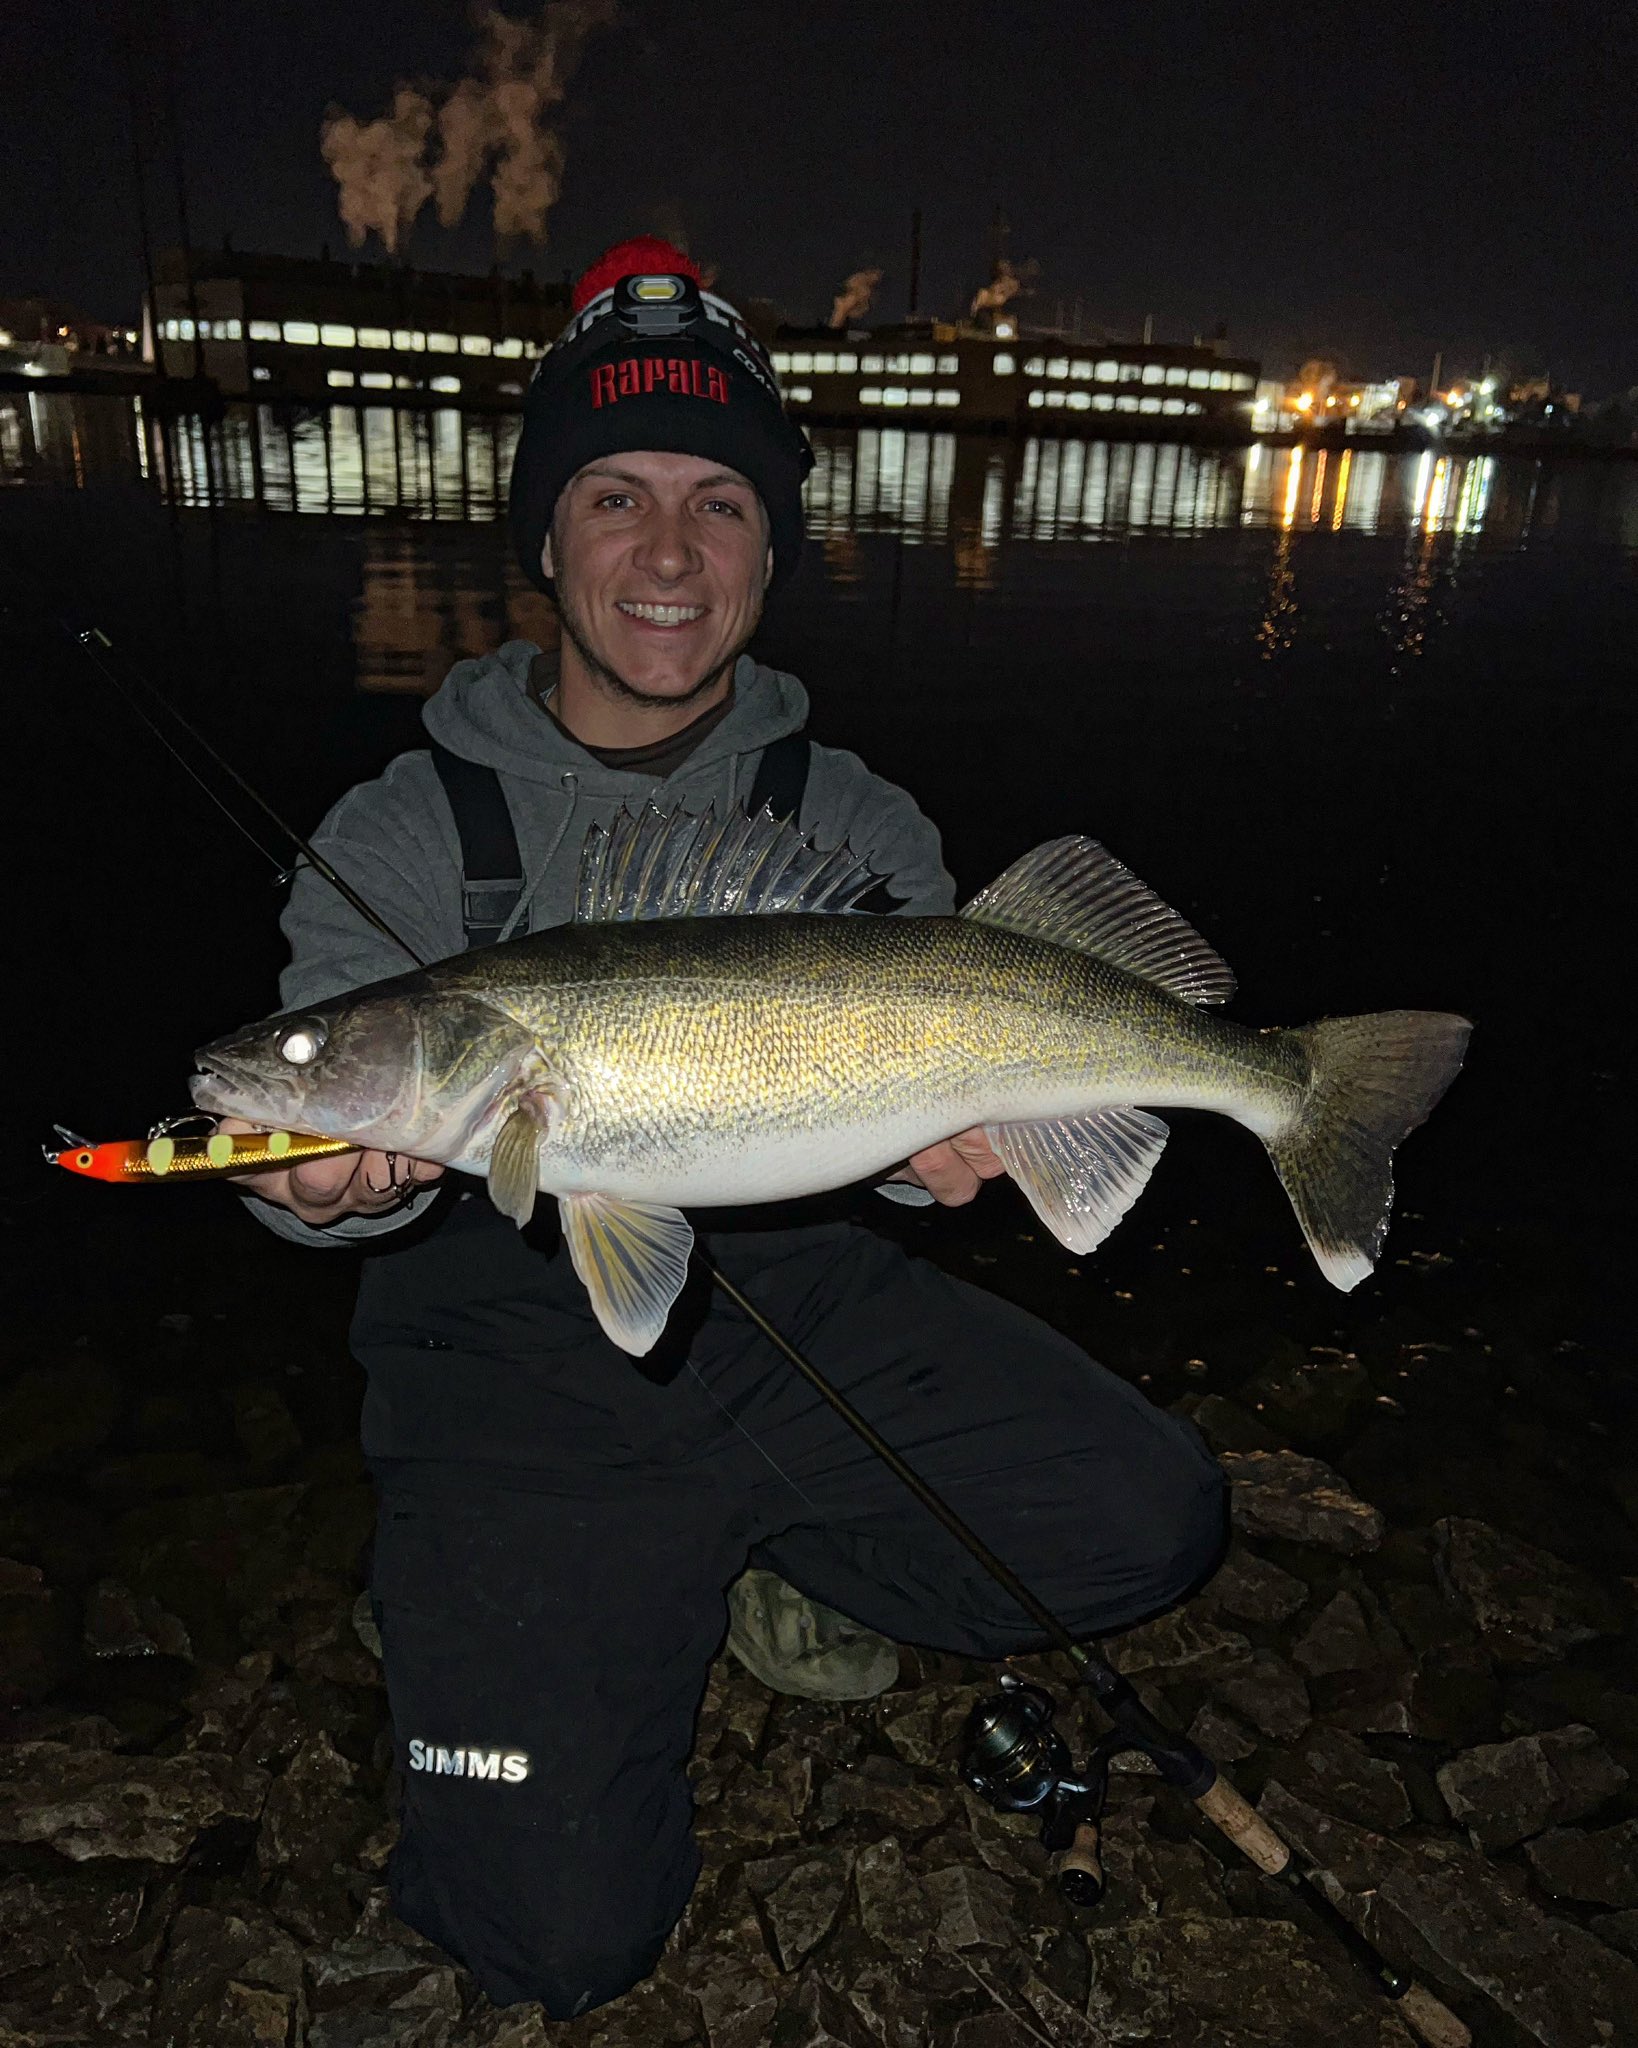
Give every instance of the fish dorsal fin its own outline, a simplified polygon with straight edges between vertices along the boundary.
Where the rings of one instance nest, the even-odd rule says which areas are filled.
[[[1108,1107],[1074,1118],[984,1127],[991,1144],[1045,1225],[1071,1252],[1090,1253],[1116,1226],[1147,1182],[1169,1133],[1164,1122],[1133,1106]]]
[[[1201,1005],[1226,1001],[1236,989],[1232,971],[1194,929],[1098,842],[1080,835],[1044,843],[1017,861],[962,909],[961,915],[1092,954],[1187,1001]]]
[[[880,879],[845,845],[821,854],[791,823],[775,819],[767,807],[754,817],[734,810],[719,824],[712,806],[701,816],[678,808],[664,813],[651,803],[635,813],[623,808],[609,826],[593,825],[584,843],[578,879],[576,922],[620,921],[783,912],[844,912]]]

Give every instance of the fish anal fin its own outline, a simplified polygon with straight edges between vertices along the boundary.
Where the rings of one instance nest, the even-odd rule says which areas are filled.
[[[644,1356],[658,1340],[686,1276],[694,1234],[685,1216],[675,1208],[593,1194],[560,1196],[561,1222],[574,1269],[585,1286],[601,1328],[615,1345],[634,1356]]]
[[[1227,1001],[1235,991],[1233,972],[1190,924],[1094,839],[1074,835],[1045,843],[1017,861],[962,909],[961,915],[1092,954],[1187,1001],[1203,1005]]]
[[[1145,1186],[1169,1134],[1165,1122],[1133,1107],[1113,1106],[1072,1118],[985,1126],[990,1143],[1047,1228],[1071,1251],[1089,1253],[1109,1235]]]

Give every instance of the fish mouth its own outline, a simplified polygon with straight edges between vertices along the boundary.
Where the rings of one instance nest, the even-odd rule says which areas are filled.
[[[197,1071],[189,1080],[189,1089],[195,1108],[206,1113],[235,1115],[254,1119],[264,1112],[278,1113],[273,1090],[252,1070],[219,1053],[207,1051],[195,1055]]]

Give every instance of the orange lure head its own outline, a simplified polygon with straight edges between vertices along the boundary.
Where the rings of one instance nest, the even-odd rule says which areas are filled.
[[[128,1178],[133,1164],[141,1160],[146,1152],[146,1143],[139,1141],[119,1141],[96,1144],[80,1139],[59,1127],[58,1134],[66,1141],[64,1150],[54,1151],[43,1147],[45,1160],[78,1175],[107,1182],[119,1182]]]

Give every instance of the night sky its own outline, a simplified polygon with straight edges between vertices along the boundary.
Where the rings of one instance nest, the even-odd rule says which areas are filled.
[[[576,269],[618,235],[649,228],[682,235],[728,293],[772,297],[790,319],[822,316],[840,279],[865,264],[886,270],[874,314],[905,311],[910,209],[924,209],[923,309],[955,314],[988,272],[994,208],[1005,211],[1011,256],[1040,266],[1025,317],[1050,322],[1080,299],[1087,328],[1185,339],[1226,322],[1229,344],[1283,371],[1318,353],[1356,374],[1427,373],[1436,349],[1450,373],[1477,370],[1486,352],[1599,397],[1638,383],[1635,90],[1638,86],[1638,17],[1628,5],[1565,4],[1222,6],[1023,0],[1008,9],[969,0],[625,1],[617,22],[590,39],[561,115],[567,168],[545,251],[508,250],[506,268]],[[305,254],[346,246],[317,130],[331,101],[367,120],[385,111],[397,79],[456,80],[476,39],[471,14],[455,0],[171,2],[194,239]],[[0,294],[42,291],[104,319],[134,320],[141,281],[118,7],[10,0],[0,211]],[[458,229],[421,216],[408,258],[429,268],[488,268],[498,255],[486,206],[476,202]],[[138,68],[157,141],[163,13],[137,6]],[[173,185],[165,156],[152,166],[156,239],[173,240]]]

